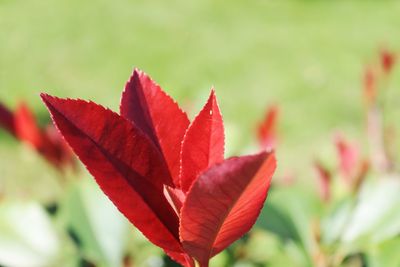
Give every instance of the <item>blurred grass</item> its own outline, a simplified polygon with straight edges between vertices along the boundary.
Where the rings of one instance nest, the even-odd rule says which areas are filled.
[[[280,170],[304,171],[308,166],[311,156],[328,149],[331,131],[339,128],[354,135],[362,128],[361,74],[364,64],[372,60],[379,46],[387,44],[397,49],[400,39],[400,1],[293,1],[283,0],[229,1],[216,0],[194,1],[132,1],[0,0],[0,99],[13,107],[21,99],[27,100],[43,120],[47,114],[37,95],[42,91],[60,96],[90,99],[117,110],[121,91],[135,65],[148,73],[193,116],[203,104],[212,85],[216,88],[222,111],[227,124],[228,149],[229,153],[240,153],[254,138],[254,126],[264,115],[265,106],[277,102],[281,107],[281,145],[279,150]],[[0,179],[15,180],[20,176],[46,176],[48,171],[42,162],[31,163],[34,167],[21,167],[24,163],[12,139],[0,133]],[[400,84],[397,77],[393,83]]]

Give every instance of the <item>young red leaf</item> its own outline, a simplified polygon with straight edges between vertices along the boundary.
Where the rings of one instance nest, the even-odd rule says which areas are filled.
[[[16,132],[14,122],[14,116],[12,112],[4,105],[0,102],[0,126],[6,130],[11,134],[15,136],[16,136]]]
[[[38,148],[38,152],[57,168],[62,171],[62,167],[69,165],[73,167],[75,166],[75,160],[72,152],[69,146],[65,142],[60,134],[57,130],[53,125],[47,125],[46,128],[41,130],[42,140],[42,146]]]
[[[167,250],[164,249],[164,252],[172,259],[180,264],[185,267],[195,267],[195,265],[194,261],[188,254],[184,253],[174,252]]]
[[[162,152],[172,177],[173,177],[175,185],[179,186],[180,156],[180,148],[183,137],[189,124],[188,118],[185,112],[181,110],[175,101],[169,96],[148,76],[143,72],[135,69],[131,78],[127,83],[121,99],[120,112],[121,115],[132,122],[146,134]]]
[[[42,156],[55,167],[60,171],[65,166],[69,165],[73,166],[75,162],[71,151],[53,125],[49,125],[44,129],[40,128],[33,113],[25,103],[21,102],[18,106],[17,110],[13,113],[0,103],[0,124],[10,132],[16,138],[32,147]]]
[[[258,130],[258,139],[261,147],[265,149],[271,149],[275,148],[277,141],[277,123],[278,115],[279,111],[277,106],[273,105],[274,106],[269,107],[266,113],[264,121],[259,125]]]
[[[198,259],[202,266],[207,266],[209,258],[222,250],[250,229],[256,220],[267,194],[272,174],[275,168],[275,160],[273,154],[265,152],[257,155],[229,159],[223,163],[224,145],[224,132],[222,119],[213,90],[205,106],[189,127],[186,114],[182,112],[174,101],[169,97],[145,74],[136,70],[127,85],[121,101],[121,116],[94,103],[80,100],[66,100],[42,95],[56,125],[72,148],[94,177],[102,189],[125,216],[155,244],[159,246],[174,260],[187,267],[194,267],[193,257]],[[180,178],[177,182],[177,169],[182,169]],[[176,161],[176,153],[180,150],[181,160]]]
[[[356,145],[351,143],[347,140],[341,135],[337,135],[336,138],[336,146],[338,154],[339,160],[339,167],[342,174],[346,179],[349,183],[350,182],[354,175],[359,162],[360,161],[358,149]]]
[[[191,124],[186,133],[182,144],[181,161],[181,188],[184,192],[188,191],[191,185],[201,172],[216,163],[221,162],[224,158],[224,129],[222,117],[217,102],[214,90],[213,89],[206,104]]]
[[[202,267],[208,266],[209,259],[246,233],[256,221],[267,195],[272,175],[276,166],[275,158],[273,153],[262,152],[256,155],[231,158],[210,168],[199,176],[188,193],[181,211],[180,234],[182,244],[186,252],[198,261]]]
[[[364,97],[367,107],[371,107],[370,106],[375,104],[377,99],[377,87],[376,82],[377,84],[376,78],[376,74],[375,70],[371,67],[367,67],[364,71],[363,83],[363,87]]]
[[[104,192],[118,208],[147,238],[160,247],[175,252],[182,252],[181,246],[179,242],[178,227],[179,222],[175,212],[164,197],[163,192],[164,184],[172,186],[172,182],[162,157],[157,149],[145,135],[135,128],[133,124],[111,111],[93,103],[80,100],[61,99],[42,94],[42,98],[48,108],[57,127],[77,155],[94,177]]]
[[[389,74],[391,71],[393,67],[396,62],[396,54],[386,49],[382,49],[380,53],[380,57],[381,63],[382,68],[385,74]]]
[[[43,142],[41,131],[37,123],[36,119],[34,115],[25,103],[20,103],[16,111],[14,116],[15,120],[15,125],[17,136],[19,139],[37,149],[42,146]]]
[[[183,204],[185,200],[185,196],[186,197],[182,190],[178,189],[179,188],[174,188],[167,186],[165,186],[164,190],[164,194],[166,198],[170,204],[174,209],[178,216],[180,215],[180,211]]]

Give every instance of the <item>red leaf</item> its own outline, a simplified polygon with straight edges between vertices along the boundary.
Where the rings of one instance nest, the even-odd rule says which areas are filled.
[[[120,111],[121,115],[132,122],[146,134],[162,152],[172,177],[176,186],[179,185],[180,157],[180,150],[182,140],[189,123],[186,113],[180,109],[176,102],[169,96],[152,80],[143,72],[135,69],[131,78],[127,83],[121,99]]]
[[[144,73],[135,70],[124,91],[121,102],[121,116],[94,103],[77,100],[61,99],[42,94],[43,100],[46,104],[58,129],[93,176],[102,189],[118,208],[150,241],[159,246],[174,260],[187,267],[194,267],[193,257],[198,259],[202,266],[208,266],[209,258],[218,253],[249,230],[259,214],[267,194],[272,174],[275,168],[274,154],[265,152],[256,155],[229,159],[223,162],[224,152],[224,130],[222,118],[213,89],[206,104],[190,126],[186,115],[170,97]]]
[[[7,128],[8,131],[21,141],[32,147],[42,156],[55,167],[62,171],[62,167],[69,164],[74,166],[74,160],[72,152],[54,127],[55,126],[49,125],[44,130],[40,128],[33,113],[25,103],[21,102],[14,114],[6,108],[0,103],[0,125],[4,124],[3,127]]]
[[[354,175],[360,160],[359,153],[357,146],[354,144],[352,144],[341,135],[340,134],[336,136],[336,145],[339,158],[339,167],[342,174],[346,179],[349,183],[350,182]]]
[[[210,258],[224,249],[247,232],[255,222],[260,212],[267,195],[272,175],[276,166],[275,158],[273,153],[262,152],[256,155],[231,158],[212,167],[198,177],[187,194],[186,200],[181,211],[181,219],[180,234],[182,244],[186,252],[200,262],[201,267],[206,267]]]
[[[18,138],[24,142],[30,145],[36,149],[38,149],[42,146],[43,142],[41,130],[37,124],[36,119],[34,115],[25,103],[21,102],[15,112],[14,119],[15,117],[15,126]]]
[[[185,199],[185,195],[181,190],[177,188],[173,188],[168,186],[165,186],[164,190],[164,194],[166,198],[175,211],[178,216],[180,215],[180,211]]]
[[[330,171],[319,161],[315,161],[314,164],[315,169],[317,173],[318,181],[318,188],[320,196],[323,201],[327,202],[330,200],[331,196],[331,184],[332,176]]]
[[[179,242],[178,227],[179,222],[175,212],[163,196],[163,184],[172,185],[170,176],[159,152],[146,136],[145,136],[129,122],[115,113],[91,102],[87,102],[80,100],[61,99],[42,94],[42,98],[48,108],[57,127],[61,132],[66,140],[96,180],[104,192],[125,216],[151,241],[162,248],[177,252],[182,252],[181,246]]]
[[[15,136],[16,136],[16,132],[14,122],[14,116],[12,112],[5,106],[1,103],[0,104],[0,126],[6,130],[11,134]]]
[[[42,154],[47,160],[60,170],[65,166],[70,165],[73,167],[75,166],[75,160],[72,151],[62,138],[62,137],[55,127],[50,124],[42,131],[42,140],[43,138],[42,146],[37,151]]]
[[[216,163],[221,162],[224,158],[224,129],[222,117],[219,109],[214,91],[213,89],[206,104],[189,127],[183,141],[181,156],[182,163],[181,176],[181,187],[182,191],[187,192],[193,182],[201,172]]]
[[[367,106],[370,106],[376,103],[377,97],[377,89],[376,82],[377,84],[376,78],[376,74],[375,70],[371,67],[367,67],[364,71],[364,76],[363,80],[364,86],[364,96]]]
[[[168,250],[164,250],[165,253],[173,260],[181,264],[182,266],[187,267],[195,267],[195,265],[194,261],[190,256],[185,253],[173,252]]]
[[[264,121],[259,125],[258,132],[258,139],[261,147],[265,149],[273,149],[276,147],[277,139],[277,123],[278,115],[279,111],[277,105],[272,105],[274,106],[269,107],[266,113]]]
[[[380,53],[380,57],[381,63],[382,68],[385,74],[389,74],[391,71],[393,67],[396,62],[396,54],[392,52],[387,49],[382,49]]]

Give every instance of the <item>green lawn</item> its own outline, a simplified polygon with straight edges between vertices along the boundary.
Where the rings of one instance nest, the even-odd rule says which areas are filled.
[[[254,128],[269,103],[278,103],[282,111],[280,128],[281,142],[278,156],[281,173],[294,170],[307,172],[312,155],[330,153],[331,132],[339,128],[356,138],[363,125],[360,79],[363,66],[373,59],[380,45],[385,44],[394,48],[400,48],[400,1],[287,1],[283,0],[229,1],[216,0],[192,1],[142,1],[12,0],[0,0],[0,99],[13,107],[20,99],[26,100],[45,121],[47,114],[37,95],[42,91],[61,96],[87,98],[117,110],[121,91],[134,66],[147,72],[193,116],[205,101],[211,86],[215,86],[227,127],[228,154],[241,153],[250,150],[249,145],[254,138]],[[0,179],[16,181],[19,176],[39,176],[46,172],[46,165],[30,159],[30,154],[16,147],[12,139],[0,133]],[[396,76],[393,85],[400,84]],[[21,168],[27,162],[29,166]]]

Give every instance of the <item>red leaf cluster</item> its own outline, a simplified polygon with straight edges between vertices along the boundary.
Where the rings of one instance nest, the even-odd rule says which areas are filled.
[[[33,113],[25,103],[21,102],[18,106],[15,112],[10,111],[6,106],[0,103],[0,126],[16,138],[34,149],[50,163],[59,170],[61,170],[68,165],[74,165],[74,160],[72,152],[68,146],[64,141],[53,125],[47,125],[44,129],[40,128]]]
[[[397,56],[396,53],[386,48],[380,50],[378,61],[379,59],[379,64],[370,64],[365,67],[363,75],[363,82],[364,96],[367,107],[372,107],[376,105],[379,96],[383,88],[380,87],[387,86],[386,82],[389,76],[392,72],[397,60]]]
[[[82,100],[62,99],[42,94],[42,98],[48,108],[57,127],[104,192],[125,216],[152,242],[163,249],[170,257],[184,266],[194,266],[194,259],[203,267],[207,266],[210,258],[224,249],[247,232],[255,222],[266,198],[272,176],[276,166],[274,154],[270,152],[264,152],[254,155],[224,159],[224,128],[222,118],[213,89],[204,107],[191,123],[185,112],[180,109],[176,102],[142,71],[135,70],[126,85],[122,96],[119,114],[94,103]]]

